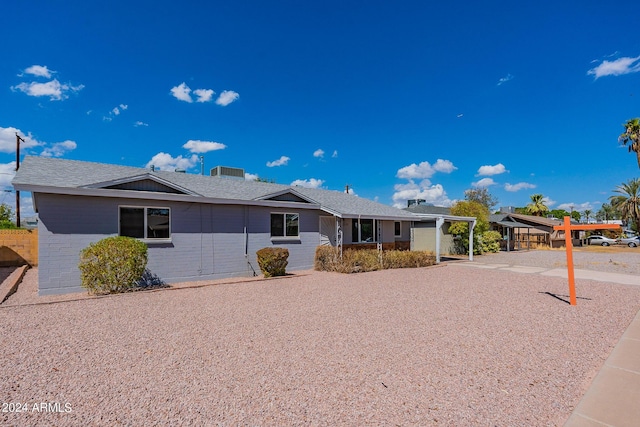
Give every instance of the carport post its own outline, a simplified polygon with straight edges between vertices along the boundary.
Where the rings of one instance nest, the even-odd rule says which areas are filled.
[[[473,219],[473,220],[469,222],[469,231],[470,229],[469,238],[469,261],[473,261],[473,233],[476,223],[476,219]]]
[[[436,264],[439,264],[441,260],[440,250],[441,242],[441,233],[442,227],[445,221],[443,217],[440,217],[436,218],[436,241],[435,245],[436,259]]]

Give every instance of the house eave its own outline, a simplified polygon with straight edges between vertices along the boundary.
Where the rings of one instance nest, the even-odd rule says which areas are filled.
[[[277,208],[301,209],[320,210],[320,205],[312,203],[305,203],[284,201],[213,198],[196,195],[152,192],[150,191],[126,190],[122,190],[99,188],[56,187],[37,185],[14,184],[16,190],[32,192],[34,194],[40,193],[79,196],[116,198],[168,201],[210,204],[243,205],[272,207]]]
[[[78,188],[86,188],[91,189],[104,188],[148,179],[180,192],[188,195],[201,196],[200,194],[187,189],[171,182],[151,173],[145,173],[138,175],[132,176],[119,179],[95,183],[80,187]]]
[[[438,218],[442,218],[448,221],[463,221],[465,222],[476,221],[476,217],[457,216],[453,215],[437,214],[418,214],[414,213],[414,216],[417,216],[416,220],[420,221],[424,221],[437,220]]]

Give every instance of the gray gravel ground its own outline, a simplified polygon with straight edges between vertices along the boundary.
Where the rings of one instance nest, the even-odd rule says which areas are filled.
[[[590,250],[574,249],[573,254],[574,268],[582,269],[636,275],[640,276],[640,248],[627,249],[627,248],[608,247],[606,248],[591,248]],[[562,250],[541,250],[508,252],[502,252],[495,254],[490,254],[474,257],[474,261],[490,263],[508,263],[506,264],[553,268],[566,267],[566,251]]]
[[[116,296],[27,306],[0,306],[0,341],[3,347],[0,374],[0,402],[26,404],[27,412],[0,412],[0,424],[13,425],[401,425],[442,426],[556,426],[564,423],[627,326],[640,308],[640,287],[585,281],[579,283],[578,306],[572,307],[548,294],[567,295],[566,282],[560,278],[463,267],[453,264],[442,267],[384,271],[351,275],[317,273],[263,281],[125,294]],[[61,413],[33,411],[34,404],[43,402]],[[515,264],[526,265],[520,258]]]

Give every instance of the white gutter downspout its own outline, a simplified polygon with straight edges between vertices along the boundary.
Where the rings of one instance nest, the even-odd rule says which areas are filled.
[[[476,225],[476,218],[469,223],[470,232],[469,235],[469,261],[473,261],[473,240],[474,242],[473,236],[473,232]]]
[[[435,244],[436,260],[436,264],[439,264],[441,261],[441,249],[440,251],[441,243],[441,233],[442,225],[443,227],[445,221],[443,217],[440,217],[436,218],[436,239]]]

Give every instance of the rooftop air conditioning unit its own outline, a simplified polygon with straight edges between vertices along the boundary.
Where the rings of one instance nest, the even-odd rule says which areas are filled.
[[[241,179],[245,179],[245,173],[244,169],[240,168],[236,168],[221,166],[216,166],[210,170],[210,175],[220,177],[226,178]]]

